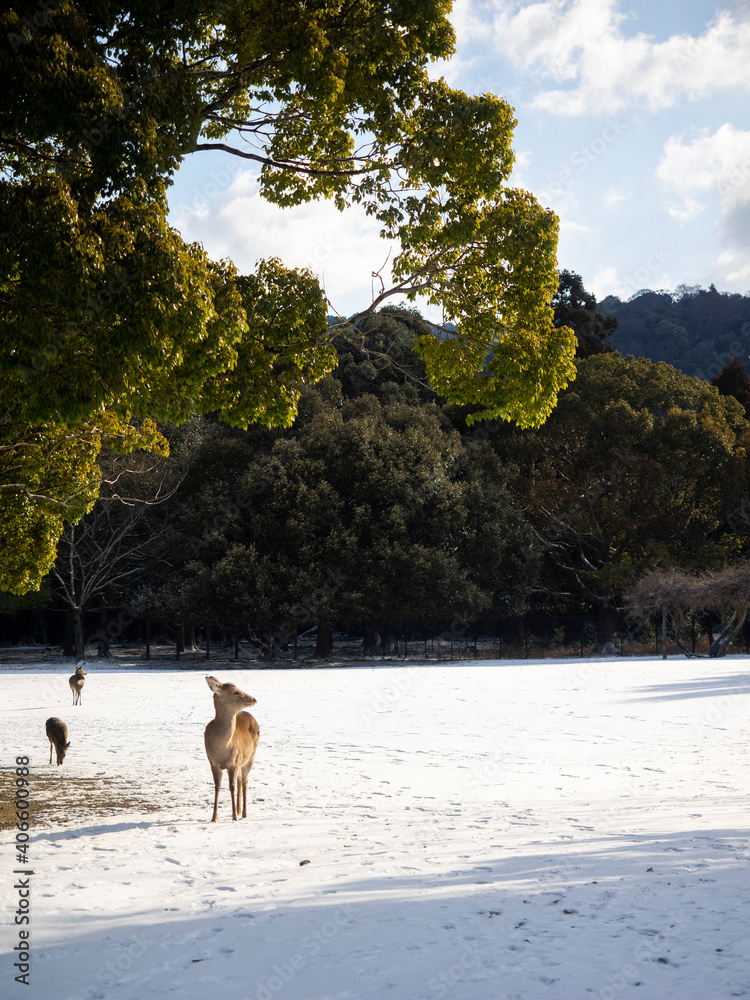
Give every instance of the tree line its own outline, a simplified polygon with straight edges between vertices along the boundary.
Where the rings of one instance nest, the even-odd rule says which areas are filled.
[[[643,289],[624,302],[615,296],[607,296],[600,304],[600,308],[617,319],[617,327],[612,336],[612,345],[623,354],[646,357],[653,361],[664,361],[688,374],[710,381],[734,354],[746,360],[750,352],[750,295],[719,292],[713,285],[708,288],[680,285],[675,292]]]
[[[105,470],[103,495],[91,513],[65,529],[48,585],[68,607],[79,648],[85,637],[84,615],[126,605],[134,617],[174,628],[214,627],[228,637],[250,639],[265,656],[293,646],[300,631],[316,628],[318,656],[329,655],[334,630],[360,636],[364,653],[391,650],[399,637],[433,634],[443,624],[510,620],[525,612],[596,615],[600,643],[625,627],[625,608],[640,607],[644,614],[662,613],[639,596],[639,580],[654,569],[706,575],[741,565],[750,519],[750,430],[740,396],[743,368],[735,358],[716,379],[724,390],[661,363],[623,357],[608,344],[612,325],[575,275],[562,273],[555,305],[558,321],[578,330],[577,376],[542,427],[524,429],[507,422],[472,424],[472,406],[447,402],[434,391],[412,344],[428,327],[416,311],[389,306],[353,324],[342,322],[330,330],[338,361],[333,374],[301,391],[298,416],[291,428],[233,427],[211,414],[161,429],[170,442],[170,457],[111,455]]]

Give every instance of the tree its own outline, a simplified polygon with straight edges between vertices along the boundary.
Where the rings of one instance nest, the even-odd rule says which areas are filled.
[[[740,405],[703,381],[685,376],[668,365],[606,353],[579,360],[576,384],[561,395],[559,406],[542,429],[497,435],[497,445],[506,457],[518,463],[521,473],[519,489],[546,556],[547,588],[584,600],[599,611],[601,641],[611,637],[630,582],[651,567],[674,566],[695,570],[721,567],[737,549],[738,538],[729,521],[738,493],[748,480],[746,423]]]
[[[661,618],[662,646],[662,658],[667,660],[667,623],[671,618],[675,639],[682,651],[687,653],[682,640],[682,631],[686,614],[700,606],[701,600],[702,581],[698,577],[675,570],[652,569],[645,573],[631,588],[627,596],[629,618],[640,618],[658,614]]]
[[[712,608],[720,613],[721,619],[721,631],[712,643],[709,652],[710,657],[720,657],[726,655],[728,645],[736,636],[745,623],[750,606],[750,569],[745,561],[738,562],[712,574],[704,580],[700,596],[702,606]]]
[[[665,361],[687,374],[710,380],[734,353],[745,358],[750,351],[750,298],[746,295],[680,285],[674,292],[642,290],[625,302],[614,296],[608,296],[599,303],[599,308],[618,317],[618,327],[612,337],[613,346],[624,355],[649,358],[653,361]]]
[[[717,387],[722,396],[731,396],[738,400],[744,409],[746,417],[750,416],[750,378],[745,367],[736,355],[732,355],[728,362],[721,368],[711,380],[711,384]]]
[[[136,447],[149,447],[164,453],[163,437],[149,421],[136,428],[126,425],[110,412],[102,411],[98,421],[86,420],[75,426],[62,422],[15,422],[9,417],[0,427],[0,588],[18,594],[38,588],[46,571],[54,562],[58,543],[66,523],[75,523],[92,508],[99,493],[102,475],[98,460],[102,444],[127,452]]]
[[[558,289],[552,300],[554,312],[554,323],[556,327],[569,327],[574,331],[577,341],[576,358],[586,358],[593,354],[610,352],[614,349],[609,339],[619,323],[613,315],[603,316],[597,309],[596,298],[584,288],[581,276],[564,269],[559,275]]]
[[[428,61],[449,56],[454,46],[445,0],[411,4],[372,0],[347,5],[320,0],[264,0],[101,3],[97,0],[65,0],[40,8],[36,0],[16,0],[0,14],[0,239],[0,413],[4,454],[13,456],[0,481],[10,529],[26,539],[37,533],[43,544],[24,544],[0,566],[0,585],[17,592],[36,586],[52,560],[61,511],[72,522],[90,508],[96,493],[92,470],[101,442],[164,447],[150,420],[183,420],[193,413],[218,411],[225,420],[287,425],[295,415],[300,382],[313,382],[336,364],[327,334],[324,299],[313,275],[262,260],[255,274],[239,277],[230,262],[214,262],[167,224],[167,194],[174,172],[186,156],[221,148],[260,165],[262,195],[282,207],[321,197],[363,205],[397,246],[392,283],[365,312],[376,308],[392,294],[438,305],[452,326],[420,336],[415,345],[436,388],[447,397],[484,406],[483,414],[534,426],[545,419],[572,373],[573,334],[551,324],[558,220],[529,194],[506,186],[512,167],[513,111],[492,94],[470,97],[427,75]],[[42,436],[39,455],[26,471],[18,468],[18,455],[30,435]],[[70,451],[54,450],[61,472],[48,489],[47,455],[62,436]]]
[[[157,571],[145,581],[162,603],[170,587],[173,613],[197,613],[201,607],[214,623],[230,630],[273,632],[282,644],[294,638],[295,629],[318,627],[318,655],[328,655],[334,627],[377,632],[385,639],[452,620],[461,623],[490,607],[507,611],[520,605],[535,573],[529,529],[515,501],[509,476],[487,442],[463,441],[433,404],[420,404],[413,385],[383,384],[380,398],[367,394],[345,401],[338,382],[328,379],[302,393],[299,418],[291,430],[238,432],[215,422],[198,436],[189,471],[169,507],[170,536],[163,553],[169,572]]]
[[[50,575],[50,580],[70,612],[73,628],[73,653],[78,660],[85,658],[86,636],[84,630],[85,614],[95,606],[104,612],[128,590],[128,581],[142,574],[148,561],[156,556],[160,537],[164,529],[145,524],[150,502],[157,502],[160,492],[166,500],[174,487],[165,489],[164,478],[174,471],[174,463],[169,470],[163,468],[161,477],[150,475],[154,469],[142,468],[139,472],[127,468],[119,469],[117,456],[107,456],[108,474],[103,496],[92,510],[76,523],[66,523],[57,548],[57,556]],[[157,501],[150,501],[131,495],[138,492]],[[104,632],[101,637],[100,646],[107,646]]]
[[[264,628],[269,632],[271,623],[270,596],[273,590],[265,560],[259,557],[254,545],[231,544],[225,546],[224,539],[219,535],[213,548],[214,559],[201,558],[192,560],[185,566],[181,592],[182,608],[192,621],[203,622],[207,630],[216,623],[231,632],[235,642],[235,659],[238,659],[238,645],[240,634]]]
[[[381,396],[386,387],[395,383],[416,386],[419,400],[435,402],[439,398],[428,382],[425,364],[413,350],[418,338],[431,334],[431,328],[417,310],[394,306],[386,306],[352,323],[340,322],[335,324],[332,331],[339,361],[334,376],[341,384],[344,396],[348,398],[365,394]]]
[[[723,568],[696,576],[672,570],[651,570],[634,584],[629,595],[633,615],[650,614],[660,610],[662,617],[662,629],[664,640],[664,658],[666,658],[666,626],[667,616],[671,617],[675,627],[675,636],[684,653],[688,653],[681,641],[681,632],[685,614],[689,611],[697,612],[712,611],[721,616],[721,630],[709,647],[709,657],[725,656],[728,647],[745,623],[750,606],[750,566],[743,560]]]

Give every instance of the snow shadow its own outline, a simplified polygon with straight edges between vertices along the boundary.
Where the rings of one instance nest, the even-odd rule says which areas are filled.
[[[601,837],[525,845],[536,850],[495,856],[453,871],[335,879],[312,898],[304,898],[304,881],[295,898],[280,901],[256,885],[202,885],[189,895],[157,899],[147,912],[103,913],[79,912],[73,899],[61,922],[60,942],[35,949],[31,1000],[54,996],[58,1000],[130,1000],[178,996],[182,1000],[355,1000],[413,1000],[449,996],[457,1000],[614,998],[636,992],[646,1000],[738,995],[748,921],[744,901],[748,889],[745,831],[713,828],[655,836]]]
[[[626,700],[630,701],[666,701],[716,697],[732,697],[750,695],[750,674],[744,672],[713,677],[699,677],[685,681],[656,684],[634,689],[638,696]]]

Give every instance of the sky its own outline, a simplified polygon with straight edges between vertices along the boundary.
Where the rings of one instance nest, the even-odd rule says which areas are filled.
[[[561,218],[557,266],[577,272],[599,301],[611,293],[625,300],[643,288],[675,290],[679,285],[715,286],[721,291],[750,293],[750,0],[726,0],[720,5],[702,0],[456,0],[451,18],[458,41],[453,59],[433,65],[431,74],[468,93],[493,93],[506,99],[516,111],[515,166],[510,185],[527,189]],[[381,286],[373,272],[387,273],[387,260],[396,250],[378,237],[377,226],[356,208],[342,214],[325,202],[281,210],[259,199],[254,169],[227,154],[213,151],[192,155],[181,168],[170,196],[171,221],[187,239],[201,241],[212,258],[230,257],[242,272],[251,271],[260,257],[279,256],[290,266],[306,266],[318,274],[334,311],[347,315],[367,306]]]

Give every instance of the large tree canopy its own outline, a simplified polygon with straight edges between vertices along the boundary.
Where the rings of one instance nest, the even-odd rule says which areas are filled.
[[[699,379],[686,376],[665,364],[603,352],[578,362],[578,377],[543,428],[521,432],[508,429],[497,438],[501,452],[517,461],[521,470],[520,489],[530,517],[547,554],[547,570],[556,574],[561,593],[576,595],[600,610],[603,631],[613,626],[614,615],[633,579],[655,565],[698,570],[721,567],[742,545],[730,520],[748,486],[747,425],[740,404]]]
[[[365,0],[347,5],[326,0],[138,0],[125,4],[94,0],[18,1],[0,13],[0,422],[0,494],[17,538],[25,539],[35,518],[50,541],[59,534],[61,511],[74,520],[92,501],[90,470],[71,461],[53,483],[43,462],[35,467],[36,483],[23,478],[25,439],[39,434],[60,461],[60,425],[72,455],[76,440],[148,444],[157,440],[148,421],[214,410],[230,421],[288,424],[295,414],[300,382],[317,380],[336,363],[326,330],[326,305],[314,276],[268,260],[240,279],[230,261],[214,262],[167,224],[167,190],[183,157],[222,148],[259,165],[263,197],[283,207],[325,196],[340,206],[359,202],[397,247],[392,267],[394,282],[365,311],[394,294],[440,306],[450,327],[424,334],[416,344],[435,388],[458,402],[481,404],[485,415],[537,426],[550,413],[559,391],[573,375],[573,335],[553,326],[550,301],[556,287],[557,219],[529,194],[506,186],[512,167],[513,109],[492,94],[470,97],[427,75],[428,62],[451,55],[453,40],[446,1]],[[10,555],[6,535],[0,557],[0,586],[19,591],[36,585],[50,560],[31,545]]]

